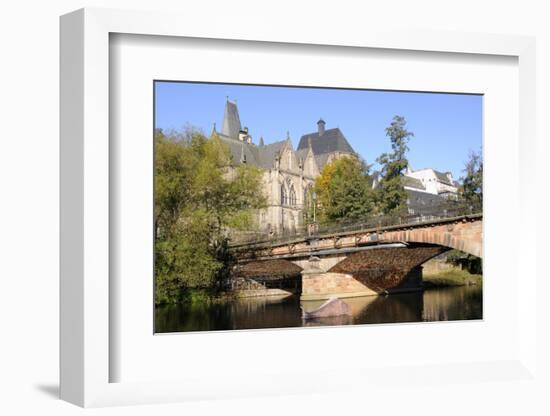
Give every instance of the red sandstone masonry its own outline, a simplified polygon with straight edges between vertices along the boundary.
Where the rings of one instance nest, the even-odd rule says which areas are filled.
[[[302,296],[306,299],[320,299],[335,295],[341,297],[356,296],[412,289],[419,282],[413,276],[417,266],[446,250],[453,248],[482,258],[482,216],[475,216],[439,221],[429,224],[418,224],[388,227],[382,230],[362,230],[322,236],[312,242],[295,240],[270,247],[262,246],[256,247],[250,246],[241,252],[236,252],[239,262],[245,266],[242,271],[251,275],[268,273],[273,269],[297,272],[300,268],[290,262],[296,262],[303,266],[304,261],[317,252],[324,250],[334,250],[371,245],[393,243],[409,243],[409,247],[379,247],[375,250],[364,250],[352,253],[342,252],[341,257],[347,257],[328,269],[317,266],[315,270],[302,270]],[[280,262],[289,263],[284,268]]]
[[[283,243],[267,248],[268,243],[256,247],[252,245],[245,248],[241,251],[237,251],[238,261],[269,259],[288,256],[289,254],[308,256],[311,252],[329,249],[354,247],[382,242],[387,243],[400,242],[433,244],[455,249],[483,258],[482,229],[482,216],[474,216],[438,221],[431,224],[416,224],[388,227],[383,230],[366,230],[352,231],[326,236],[320,236],[313,247],[309,241],[300,240],[289,243]]]

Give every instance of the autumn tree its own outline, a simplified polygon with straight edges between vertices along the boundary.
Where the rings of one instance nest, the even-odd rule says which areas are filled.
[[[189,130],[182,134],[167,134],[157,129],[155,136],[155,245],[156,297],[157,303],[174,302],[180,299],[182,293],[185,289],[210,287],[214,286],[224,265],[224,258],[226,254],[228,229],[249,228],[252,223],[252,212],[265,205],[261,184],[261,173],[258,168],[246,165],[234,166],[229,150],[218,138],[208,139],[196,131]]]
[[[354,157],[342,157],[326,165],[315,183],[314,190],[317,196],[319,221],[325,223],[364,220],[372,213],[374,206],[374,198],[371,178],[369,174],[369,167],[362,161]]]
[[[403,175],[408,165],[407,155],[408,149],[408,141],[414,134],[406,129],[406,121],[404,117],[395,115],[389,127],[385,129],[387,138],[389,137],[392,151],[389,153],[384,153],[377,158],[377,163],[381,165],[380,176],[380,181],[377,188],[376,197],[378,210],[384,214],[390,214],[398,212],[406,205],[407,195],[403,185]]]

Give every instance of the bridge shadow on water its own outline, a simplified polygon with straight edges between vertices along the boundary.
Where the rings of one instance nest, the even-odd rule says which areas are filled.
[[[169,305],[157,307],[155,315],[157,333],[170,332],[231,330],[347,325],[459,320],[482,319],[482,288],[477,286],[464,286],[451,288],[427,290],[423,292],[404,293],[385,296],[368,296],[343,299],[351,307],[352,315],[303,321],[300,307],[307,311],[317,308],[323,301],[300,301],[298,296],[251,298],[220,302],[189,305]]]

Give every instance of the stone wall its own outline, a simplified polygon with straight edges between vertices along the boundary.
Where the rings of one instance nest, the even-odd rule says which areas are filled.
[[[293,287],[276,288],[269,285],[246,278],[235,278],[232,282],[231,293],[235,296],[241,298],[252,297],[275,296],[288,296],[293,294],[299,290],[299,286]]]
[[[421,268],[416,268],[408,272],[379,269],[366,270],[359,275],[332,272],[310,273],[304,272],[302,276],[302,287],[301,300],[327,299],[331,297],[346,298],[350,297],[371,296],[382,294],[398,293],[422,290],[422,275]]]

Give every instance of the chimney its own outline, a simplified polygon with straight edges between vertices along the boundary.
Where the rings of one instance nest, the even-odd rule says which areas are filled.
[[[325,130],[325,122],[321,117],[320,120],[317,122],[318,126],[318,132],[319,136],[322,136],[324,134]]]

